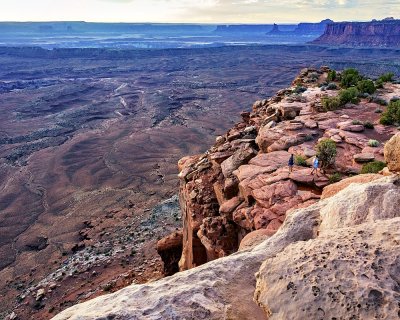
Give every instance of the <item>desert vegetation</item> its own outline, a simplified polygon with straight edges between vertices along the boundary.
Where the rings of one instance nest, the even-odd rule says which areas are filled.
[[[363,165],[361,170],[361,174],[373,173],[377,173],[383,169],[386,165],[385,162],[379,161],[373,161]]]
[[[335,163],[336,155],[337,155],[336,144],[332,139],[324,139],[318,143],[316,147],[317,153],[317,155],[321,162],[321,168],[323,169],[327,168],[331,166]]]
[[[400,100],[395,100],[397,101],[391,101],[388,106],[386,110],[382,113],[380,119],[380,123],[384,125],[396,125],[400,124]]]

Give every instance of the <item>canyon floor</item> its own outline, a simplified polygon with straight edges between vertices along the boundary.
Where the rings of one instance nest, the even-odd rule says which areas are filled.
[[[353,66],[372,77],[390,71],[400,74],[400,66],[395,63],[398,52],[394,50],[330,49],[312,46],[266,46],[179,50],[128,51],[108,50],[57,50],[51,53],[26,49],[0,49],[0,191],[0,319],[13,311],[22,319],[47,319],[71,305],[120,288],[132,283],[143,283],[162,277],[162,264],[155,249],[156,241],[182,225],[176,195],[178,190],[177,161],[184,156],[203,152],[238,119],[241,110],[249,110],[254,101],[268,97],[288,85],[303,67],[326,65],[336,69]],[[44,299],[39,288],[48,287]]]

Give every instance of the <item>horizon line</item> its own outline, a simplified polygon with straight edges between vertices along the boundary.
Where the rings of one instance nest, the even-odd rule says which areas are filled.
[[[317,21],[311,21],[289,22],[262,22],[264,23],[256,22],[172,22],[150,21],[142,21],[144,22],[136,21],[137,22],[131,21],[98,21],[76,20],[0,20],[0,24],[5,23],[74,23],[113,24],[156,24],[171,25],[175,24],[186,25],[269,25],[273,24],[288,25],[293,25],[303,23],[319,23],[325,20],[331,20],[335,23],[346,22],[367,22],[380,21],[384,21],[383,19],[381,20],[375,19],[369,20],[335,21],[331,19],[327,18]],[[393,20],[398,20],[397,18]]]

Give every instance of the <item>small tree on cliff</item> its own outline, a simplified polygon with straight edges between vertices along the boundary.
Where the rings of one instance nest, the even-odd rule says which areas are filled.
[[[353,68],[349,68],[342,71],[341,76],[341,84],[342,88],[349,88],[349,87],[357,85],[358,81],[362,80],[361,79],[361,76],[357,70]]]
[[[336,146],[335,142],[331,139],[324,139],[318,143],[316,147],[317,151],[317,155],[321,163],[321,169],[325,169],[334,164],[337,153]]]

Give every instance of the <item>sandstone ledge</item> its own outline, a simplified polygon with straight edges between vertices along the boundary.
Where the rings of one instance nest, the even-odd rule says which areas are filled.
[[[282,315],[288,314],[290,319],[303,319],[304,312],[311,311],[320,316],[319,304],[324,313],[337,315],[344,314],[349,306],[353,312],[359,303],[370,303],[365,315],[393,315],[398,311],[395,306],[399,303],[399,295],[394,291],[399,287],[400,271],[398,267],[400,235],[400,220],[398,211],[383,207],[379,216],[374,212],[370,212],[363,216],[354,227],[349,227],[345,218],[342,225],[331,224],[324,214],[327,210],[339,216],[346,216],[345,203],[359,205],[363,195],[367,189],[378,190],[376,195],[381,197],[392,192],[400,193],[400,178],[394,176],[359,185],[355,190],[351,185],[332,197],[306,208],[296,210],[289,215],[278,232],[251,250],[242,251],[221,259],[210,262],[201,266],[146,285],[133,285],[110,295],[106,295],[70,308],[53,318],[54,320],[125,319],[268,319],[265,311],[274,319],[282,319]],[[344,287],[345,295],[338,300],[346,303],[339,303],[327,294],[329,286],[325,289],[318,283],[313,290],[312,283],[329,281],[332,276],[335,296],[339,288]],[[289,266],[299,267],[304,260],[304,272],[308,271],[306,281],[299,281],[301,273],[285,272]],[[279,303],[279,298],[287,299],[294,290],[298,293],[291,308],[287,303]],[[280,272],[284,274],[276,287],[270,277]],[[275,273],[264,273],[269,267],[278,268],[282,262],[284,266]],[[342,268],[331,274],[325,274],[329,268],[334,268],[335,263]],[[255,274],[263,262],[256,289]],[[312,305],[304,309],[303,295]],[[288,252],[300,258],[297,264],[291,258]],[[262,308],[257,308],[252,299],[255,290],[256,301]],[[382,263],[386,263],[390,267],[382,271]],[[373,279],[373,272],[383,277]],[[320,303],[315,303],[316,299],[325,299]],[[313,252],[308,256],[304,256],[304,252]],[[376,271],[366,270],[367,265]],[[351,292],[358,292],[352,299]],[[325,225],[324,229],[320,231],[320,225]],[[336,203],[342,203],[342,207],[338,207]],[[330,256],[325,253],[329,248]],[[354,260],[354,255],[361,258]],[[323,262],[325,254],[327,263]],[[312,263],[307,264],[308,258]],[[388,275],[391,279],[385,280]]]

